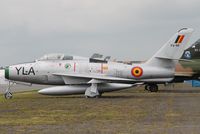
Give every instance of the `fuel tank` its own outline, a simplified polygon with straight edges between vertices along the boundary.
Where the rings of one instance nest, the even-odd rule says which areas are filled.
[[[86,89],[91,85],[67,85],[65,86],[56,86],[43,89],[39,90],[38,93],[45,95],[67,95],[80,94],[84,94]],[[133,85],[131,84],[126,84],[110,83],[104,83],[102,84],[98,84],[98,89],[99,93],[115,91],[119,90],[133,87]]]

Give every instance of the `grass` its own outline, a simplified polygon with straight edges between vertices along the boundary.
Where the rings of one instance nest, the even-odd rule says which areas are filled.
[[[88,120],[92,120],[94,119],[100,121],[105,120],[109,120],[118,119],[122,119],[127,118],[128,113],[133,115],[131,116],[139,116],[141,112],[141,116],[144,113],[138,110],[134,107],[122,107],[119,105],[119,101],[114,101],[109,99],[86,99],[82,96],[58,97],[50,97],[38,95],[36,92],[27,92],[25,93],[19,93],[15,94],[13,100],[4,100],[2,97],[0,102],[1,108],[0,112],[2,113],[0,117],[0,125],[24,125],[49,124],[56,124],[60,123],[61,124],[69,122],[71,123],[82,122]]]
[[[176,126],[176,121],[182,121],[182,115],[190,116],[182,112],[182,109],[178,109],[174,103],[176,98],[181,96],[180,93],[176,94],[161,93],[148,93],[139,87],[137,90],[129,90],[104,94],[102,98],[96,99],[85,99],[83,95],[54,97],[39,95],[36,91],[28,92],[15,93],[14,98],[10,100],[5,100],[2,95],[0,98],[0,127],[1,133],[9,133],[10,131],[16,133],[80,133],[117,133],[121,134],[130,133],[152,133],[156,130],[165,133],[161,128],[166,129]],[[190,93],[188,97],[193,97]],[[186,104],[182,104],[184,109]],[[198,116],[197,110],[195,115]],[[183,96],[187,97],[185,93]],[[197,94],[196,97],[200,97]]]

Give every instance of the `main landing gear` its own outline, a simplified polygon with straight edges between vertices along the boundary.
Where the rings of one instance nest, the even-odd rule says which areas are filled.
[[[158,92],[158,88],[157,84],[149,84],[145,86],[145,90],[152,92]]]
[[[4,95],[5,99],[12,99],[13,97],[12,93],[11,92],[11,86],[15,83],[11,83],[9,80],[9,84],[7,89],[6,90]]]
[[[97,83],[91,83],[91,86],[86,89],[85,93],[85,97],[88,98],[97,98],[101,97],[102,93],[99,93],[98,89],[97,88]]]

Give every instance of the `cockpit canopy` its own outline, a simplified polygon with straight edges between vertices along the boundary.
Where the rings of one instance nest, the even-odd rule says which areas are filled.
[[[91,56],[90,58],[77,56],[73,56],[67,55],[60,53],[50,53],[52,54],[47,54],[43,56],[37,60],[35,61],[45,61],[49,60],[47,61],[63,60],[88,60],[89,62],[100,63],[107,63],[108,61],[108,59],[109,61],[111,57],[110,56],[104,57],[102,56],[104,55],[98,54],[96,53]]]
[[[40,61],[43,60],[87,60],[88,58],[77,56],[73,56],[62,54],[56,53],[58,54],[47,54],[43,56],[39,59]]]

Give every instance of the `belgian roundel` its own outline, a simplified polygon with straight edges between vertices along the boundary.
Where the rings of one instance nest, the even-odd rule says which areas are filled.
[[[135,67],[133,68],[132,68],[131,72],[133,76],[138,78],[142,76],[143,74],[143,69],[140,67]]]

